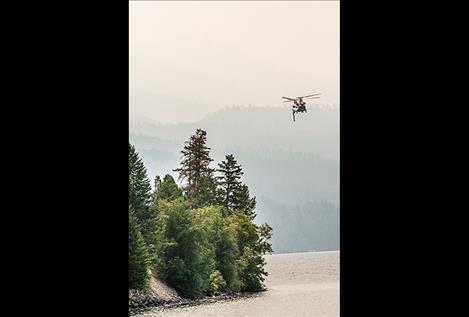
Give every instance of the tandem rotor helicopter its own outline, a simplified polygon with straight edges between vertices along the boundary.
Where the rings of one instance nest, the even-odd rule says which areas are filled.
[[[283,102],[293,102],[292,109],[293,117],[293,121],[295,121],[295,113],[301,112],[307,112],[306,107],[306,102],[302,99],[318,99],[320,94],[321,93],[317,93],[315,94],[309,95],[292,98],[288,97],[281,97],[284,99]]]

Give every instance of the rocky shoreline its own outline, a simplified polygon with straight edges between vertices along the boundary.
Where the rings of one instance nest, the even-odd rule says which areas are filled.
[[[143,309],[157,307],[177,307],[189,305],[193,305],[212,302],[222,300],[229,300],[242,297],[251,296],[253,295],[249,293],[224,293],[214,296],[207,296],[192,300],[181,298],[175,290],[159,279],[152,277],[150,283],[150,287],[145,290],[129,290],[129,311],[137,311]]]
[[[152,291],[150,288],[146,290],[129,290],[129,308],[134,309],[152,307],[160,306],[171,303],[178,302],[178,299],[172,300],[167,300],[163,299]]]
[[[164,282],[152,276],[149,287],[147,290],[129,290],[129,312],[132,314],[146,309],[159,307],[164,308],[169,308],[189,306],[215,302],[225,300],[231,300],[248,297],[258,296],[263,292],[248,293],[250,292],[228,293],[221,293],[217,295],[206,296],[196,299],[187,299],[183,298],[171,287]]]
[[[169,300],[164,300],[157,296],[150,290],[138,291],[140,290],[129,290],[129,310],[133,311],[137,311],[148,308],[161,307],[169,308],[172,307],[181,307],[189,305],[193,305],[212,302],[223,300],[229,300],[241,297],[245,296],[241,293],[227,294],[222,294],[214,296],[207,296],[193,300],[181,298],[176,298]]]

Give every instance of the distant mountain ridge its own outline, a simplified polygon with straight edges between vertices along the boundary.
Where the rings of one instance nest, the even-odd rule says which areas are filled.
[[[130,122],[130,134],[140,134],[157,137],[164,140],[175,141],[185,141],[192,135],[197,128],[202,128],[207,131],[209,145],[214,148],[226,147],[228,145],[232,147],[249,147],[266,150],[282,149],[318,155],[325,158],[339,159],[339,109],[325,109],[310,107],[307,113],[299,115],[296,122],[292,122],[292,116],[290,108],[270,107],[227,107],[198,121],[190,123],[160,124],[135,120]]]
[[[149,122],[131,122],[129,139],[141,155],[152,183],[155,176],[169,174],[177,179],[178,174],[172,171],[179,166],[180,153],[186,141],[199,127],[207,131],[207,144],[211,149],[211,156],[214,160],[211,166],[216,168],[227,154],[233,154],[242,167],[245,173],[242,179],[249,187],[251,194],[258,198],[257,221],[270,223],[274,228],[273,247],[276,252],[295,252],[327,250],[337,250],[339,246],[339,235],[338,224],[340,203],[339,198],[339,122],[338,109],[312,109],[292,123],[291,113],[288,109],[269,107],[231,107],[218,112],[199,121],[191,123],[167,124],[157,124]]]

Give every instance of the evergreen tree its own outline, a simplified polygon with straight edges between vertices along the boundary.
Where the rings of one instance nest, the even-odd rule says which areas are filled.
[[[217,184],[216,180],[211,171],[207,175],[200,178],[198,185],[198,189],[195,195],[195,207],[204,207],[217,204]]]
[[[137,218],[141,215],[149,204],[151,200],[151,189],[150,182],[147,176],[147,172],[145,167],[134,146],[129,143],[129,203],[133,208],[136,214]]]
[[[256,197],[251,197],[249,192],[248,185],[242,184],[235,188],[234,198],[233,210],[241,211],[248,215],[252,220],[256,217],[255,211],[254,210],[256,206]]]
[[[244,174],[241,167],[237,162],[232,154],[226,156],[226,160],[218,164],[219,167],[217,171],[221,173],[221,176],[218,177],[218,181],[220,186],[220,189],[218,193],[220,202],[222,205],[231,210],[238,204],[238,197],[237,193],[238,189],[241,185],[240,178]]]
[[[201,129],[197,129],[195,134],[191,136],[189,140],[185,142],[185,146],[181,152],[181,158],[180,167],[174,170],[175,171],[179,172],[179,180],[186,181],[186,183],[183,188],[191,208],[195,208],[201,206],[200,198],[204,198],[205,199],[208,193],[210,201],[215,195],[213,184],[214,183],[213,176],[214,169],[208,166],[213,160],[209,157],[210,148],[206,146],[206,131]],[[205,192],[204,195],[198,195],[199,192]]]
[[[217,192],[218,202],[227,208],[230,213],[235,212],[243,212],[250,216],[252,220],[255,218],[255,214],[254,210],[256,206],[256,197],[250,197],[248,186],[242,183],[240,179],[244,173],[240,164],[239,165],[232,154],[231,154],[226,156],[226,161],[222,161],[219,165],[219,169],[217,171],[222,174],[218,178],[219,188]]]
[[[173,200],[182,197],[182,191],[177,185],[174,179],[171,175],[167,174],[163,179],[163,181],[160,180],[158,175],[155,181],[155,186],[154,199],[159,200],[163,199],[166,200]]]
[[[129,143],[129,203],[132,207],[143,231],[146,229],[145,223],[150,217],[149,212],[149,208],[151,200],[151,189],[150,182],[147,176],[147,171],[134,146]],[[141,233],[145,236],[144,232]]]
[[[150,266],[149,257],[143,237],[140,231],[140,227],[137,219],[131,207],[129,207],[129,289],[143,289],[148,287],[150,276]]]
[[[135,215],[138,220],[144,240],[151,254],[152,252],[153,254],[155,241],[154,235],[155,225],[155,216],[153,212],[150,208],[151,198],[151,186],[148,178],[146,169],[134,146],[129,143],[129,205],[133,208]]]

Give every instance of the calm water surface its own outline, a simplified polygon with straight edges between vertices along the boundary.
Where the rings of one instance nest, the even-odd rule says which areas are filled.
[[[340,285],[339,280],[340,254],[339,250],[329,252],[316,252],[270,255],[266,257],[267,264],[265,269],[270,273],[265,281],[268,291],[259,293],[254,296],[234,300],[177,308],[157,308],[132,316],[145,317],[208,317],[215,316],[252,317],[256,316],[275,317],[298,316],[339,316],[339,293]]]

